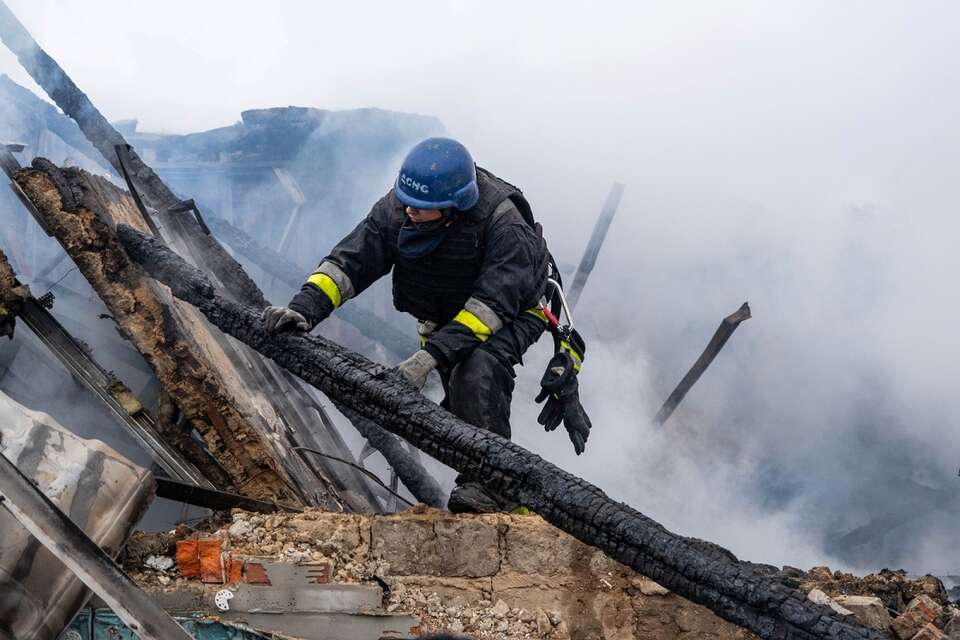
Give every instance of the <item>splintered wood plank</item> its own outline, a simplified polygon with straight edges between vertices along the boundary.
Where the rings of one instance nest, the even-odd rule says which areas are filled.
[[[120,331],[141,353],[168,394],[205,441],[208,450],[229,477],[230,486],[222,487],[260,499],[299,504],[307,502],[289,475],[288,469],[304,467],[300,458],[291,454],[280,435],[285,428],[270,399],[265,397],[247,371],[235,365],[202,316],[192,307],[173,298],[166,287],[144,279],[138,267],[130,262],[111,229],[120,222],[148,231],[129,195],[106,180],[75,168],[61,170],[46,161],[37,161],[38,169],[23,169],[17,175],[17,181],[90,284],[111,311]],[[335,501],[325,506],[336,507]]]

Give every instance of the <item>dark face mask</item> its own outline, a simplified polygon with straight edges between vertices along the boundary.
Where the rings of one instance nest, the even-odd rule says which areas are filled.
[[[398,252],[401,257],[411,259],[425,257],[434,251],[444,239],[455,218],[450,212],[445,211],[443,217],[436,220],[422,223],[415,223],[407,218],[400,230],[398,238]]]

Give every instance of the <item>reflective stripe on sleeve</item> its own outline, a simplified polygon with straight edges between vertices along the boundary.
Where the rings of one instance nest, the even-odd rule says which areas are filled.
[[[485,324],[473,313],[463,308],[454,319],[454,322],[458,322],[471,330],[476,338],[482,342],[486,341],[493,333],[490,327]]]
[[[335,308],[340,306],[342,301],[342,297],[340,289],[331,277],[324,273],[314,273],[306,282],[316,287],[325,293],[331,301]]]
[[[472,314],[489,329],[490,336],[500,330],[503,326],[503,322],[500,317],[489,305],[478,299],[472,296],[464,303],[464,309]]]
[[[324,274],[330,277],[339,290],[341,297],[341,303],[354,297],[355,293],[353,284],[348,275],[337,265],[329,261],[323,261],[315,271],[315,274]]]

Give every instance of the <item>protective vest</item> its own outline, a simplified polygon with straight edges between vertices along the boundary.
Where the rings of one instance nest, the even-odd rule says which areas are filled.
[[[396,309],[408,313],[423,321],[432,321],[442,326],[453,319],[471,295],[482,267],[486,248],[484,240],[488,226],[493,222],[495,209],[509,197],[525,219],[533,226],[530,206],[517,188],[478,167],[477,174],[480,196],[476,205],[469,210],[461,212],[448,231],[442,243],[429,256],[413,259],[396,257],[393,269],[393,296]],[[402,214],[391,218],[403,220],[403,205],[394,198],[394,204]]]

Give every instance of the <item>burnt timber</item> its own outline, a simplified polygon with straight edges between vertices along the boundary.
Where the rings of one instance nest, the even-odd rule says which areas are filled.
[[[302,392],[299,381],[267,361],[263,369],[270,379],[251,377],[249,365],[230,357],[229,344],[223,335],[211,335],[203,319],[169,299],[163,290],[135,285],[126,278],[131,266],[121,252],[115,252],[109,227],[124,221],[146,228],[131,198],[105,180],[76,169],[61,170],[40,159],[35,168],[20,172],[17,182],[35,207],[108,307],[122,331],[152,367],[166,393],[204,439],[208,449],[231,481],[217,486],[263,500],[293,504],[315,504],[338,510],[337,502],[344,501],[351,510],[381,510],[367,479],[348,466],[333,462],[321,467],[315,459],[297,455],[292,450],[299,445],[331,452],[343,458],[352,457],[342,442],[317,437],[337,431],[317,406],[313,415],[304,411],[294,415],[300,426],[293,431],[279,411],[268,421],[263,415],[272,401],[281,402]],[[357,427],[385,457],[417,499],[433,506],[441,506],[445,499],[436,481],[423,469],[422,465],[376,425],[366,420]],[[263,396],[268,381],[282,390],[274,397]],[[294,484],[285,473],[298,474],[300,483]]]
[[[47,172],[27,169],[18,173],[18,183],[109,310],[121,332],[142,354],[179,410],[202,436],[210,452],[228,476],[231,484],[217,488],[234,490],[259,499],[303,504],[308,502],[276,461],[285,459],[274,436],[279,418],[269,421],[263,417],[264,408],[254,401],[258,397],[248,380],[224,352],[200,318],[180,308],[162,289],[138,284],[119,246],[109,244],[109,225],[121,221],[144,225],[130,199],[108,181],[75,171],[61,172],[50,166]],[[296,455],[289,459],[302,465]]]
[[[529,507],[555,526],[662,584],[673,592],[714,611],[719,616],[769,639],[814,638],[879,640],[885,636],[840,617],[827,606],[810,603],[801,592],[772,577],[760,575],[726,549],[701,540],[678,536],[629,506],[612,501],[600,489],[564,471],[510,441],[467,424],[413,390],[399,374],[318,336],[271,336],[264,331],[257,310],[236,303],[219,294],[207,278],[160,243],[128,226],[119,226],[117,231],[128,255],[154,277],[172,287],[174,295],[195,305],[214,325],[259,351],[337,400],[490,489]]]
[[[258,286],[210,233],[197,208],[193,206],[194,215],[184,214],[185,204],[129,146],[124,138],[103,116],[56,62],[34,40],[5,4],[0,0],[0,37],[34,79],[66,114],[72,117],[89,141],[132,188],[143,191],[132,195],[137,201],[141,222],[156,232],[158,220],[166,233],[165,241],[181,247],[192,263],[204,269],[220,282],[234,299],[245,304],[261,307],[267,304]],[[312,400],[286,372],[279,370],[237,345],[223,339],[219,345],[239,370],[248,370],[258,386],[265,389],[278,415],[287,428],[286,439],[307,439],[292,444],[336,451],[341,457],[352,457],[340,435],[319,404]],[[332,490],[335,483],[340,489],[340,498],[355,510],[380,509],[376,499],[363,476],[346,469],[328,465],[324,468],[313,461],[307,462],[286,454],[283,458],[287,473],[303,480],[299,484],[300,498],[307,504],[324,504],[324,493]],[[429,494],[417,495],[417,491],[434,487],[436,483],[420,463],[397,447],[386,446],[381,452],[391,466],[403,468],[408,480],[405,484],[419,499],[433,505],[436,496]],[[381,332],[373,315],[354,312],[368,333]],[[157,222],[142,205],[140,196],[156,210]],[[385,333],[393,344],[403,342],[392,329]],[[359,428],[361,432],[381,429],[376,424],[368,423]],[[326,485],[326,491],[312,491],[312,484]],[[43,216],[36,215],[47,234]],[[319,429],[313,411],[321,417]],[[303,475],[305,469],[312,473],[312,478]]]
[[[707,369],[740,324],[751,317],[751,311],[748,303],[744,302],[737,310],[723,319],[705,349],[664,403],[654,418],[653,423],[658,426],[662,426],[670,417],[688,393]]]
[[[614,182],[609,192],[580,262],[575,272],[567,297],[571,309],[575,308],[595,265],[604,242],[615,215],[624,191],[625,187],[622,183]]]

